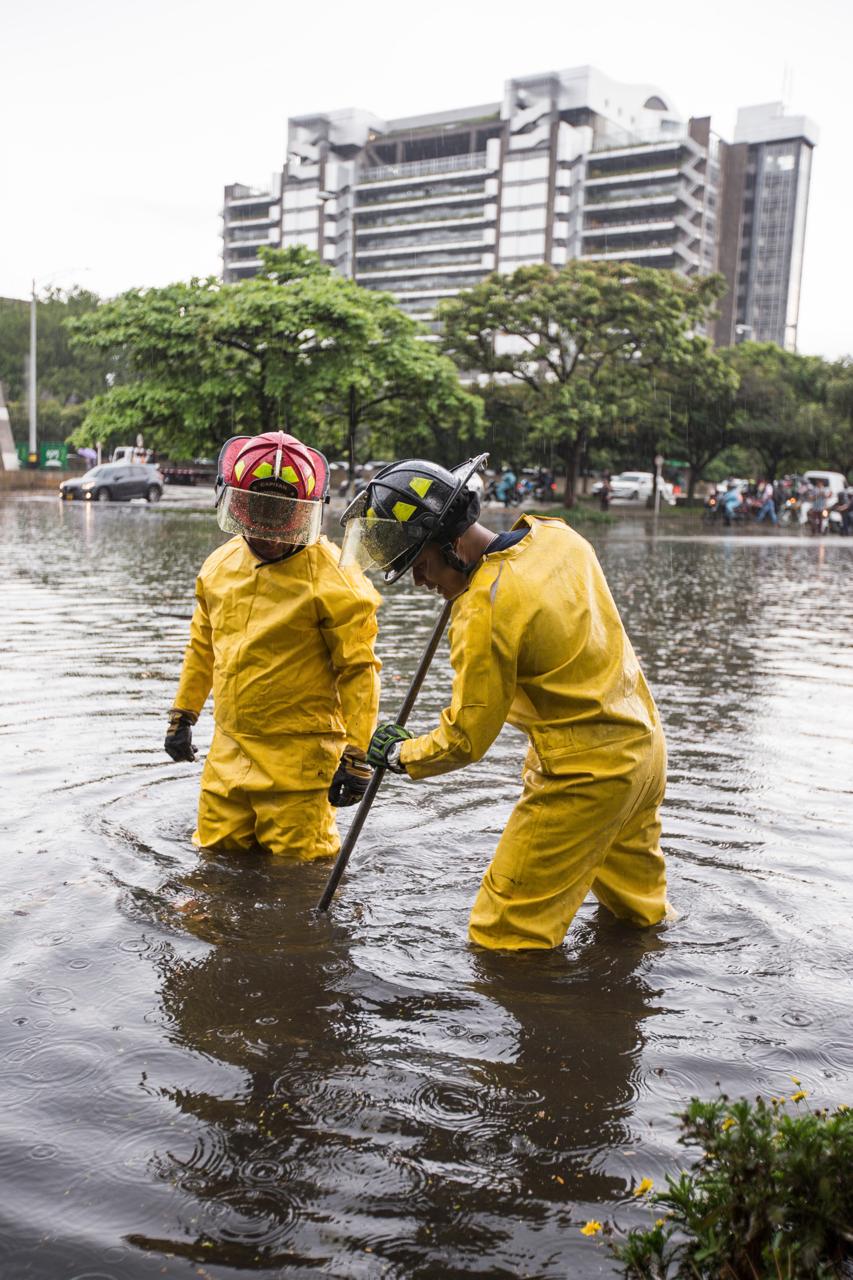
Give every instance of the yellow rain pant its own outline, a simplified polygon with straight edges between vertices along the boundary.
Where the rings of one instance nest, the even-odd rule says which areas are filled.
[[[567,777],[549,775],[528,766],[523,772],[524,789],[504,831],[491,864],[484,877],[470,916],[469,935],[472,941],[490,949],[552,948],[560,945],[577,910],[590,890],[614,915],[640,927],[658,924],[667,914],[665,868],[661,851],[659,810],[666,782],[666,755],[662,732],[657,733],[642,765],[629,776],[595,778],[592,772]]]
[[[319,735],[305,735],[298,738],[236,740],[217,728],[202,774],[197,829],[192,839],[199,847],[244,850],[260,847],[273,854],[301,860],[336,856],[340,845],[334,810],[328,800],[328,786],[344,741]],[[282,789],[279,778],[282,763],[289,764],[288,777],[305,789]]]

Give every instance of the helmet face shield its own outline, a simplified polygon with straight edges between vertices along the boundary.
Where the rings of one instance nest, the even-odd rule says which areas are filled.
[[[380,518],[367,504],[367,491],[357,497],[344,515],[345,527],[340,559],[341,567],[356,565],[363,569],[383,570],[387,581],[393,581],[408,568],[429,536],[422,526],[409,526],[400,520]]]
[[[324,505],[320,501],[299,499],[276,493],[238,489],[229,485],[223,491],[217,506],[217,523],[223,531],[243,536],[249,539],[295,545],[306,545],[316,542],[320,535]]]

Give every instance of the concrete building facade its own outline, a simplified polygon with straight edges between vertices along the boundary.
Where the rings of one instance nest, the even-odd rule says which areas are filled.
[[[768,124],[765,107],[742,110],[737,128],[749,135],[727,148],[706,117],[683,119],[664,92],[648,84],[621,84],[589,66],[508,80],[501,102],[389,121],[356,109],[291,118],[285,167],[264,192],[237,185],[225,188],[222,275],[227,282],[255,274],[260,244],[305,245],[364,286],[391,292],[404,310],[429,325],[439,301],[473,285],[494,270],[510,272],[522,264],[546,262],[559,266],[574,258],[621,261],[668,268],[689,276],[722,269],[731,283],[731,315],[720,315],[717,340],[734,341],[757,314],[762,316],[761,335],[775,325],[771,340],[789,344],[795,334],[813,128],[798,118],[775,116]],[[787,144],[799,137],[793,194],[788,189],[780,211],[780,170],[774,147]]]

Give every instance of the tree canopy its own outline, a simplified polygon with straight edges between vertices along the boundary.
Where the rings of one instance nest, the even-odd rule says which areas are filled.
[[[380,423],[385,440],[415,420],[434,433],[453,429],[460,437],[478,429],[480,403],[460,387],[452,363],[418,337],[418,327],[384,295],[372,292],[339,275],[304,248],[264,252],[264,270],[256,277],[225,286],[215,278],[127,292],[71,323],[72,339],[78,349],[97,352],[111,361],[113,386],[93,399],[87,417],[72,439],[79,445],[145,433],[146,442],[177,457],[212,454],[227,435],[282,427],[296,435],[309,434],[328,448],[341,449],[348,438],[354,448],[358,426]]]
[[[511,275],[495,274],[441,306],[441,317],[445,327],[444,347],[462,370],[481,371],[497,383],[514,383],[526,387],[525,408],[532,434],[551,442],[559,451],[566,466],[566,504],[573,503],[581,456],[602,425],[618,417],[637,418],[650,369],[676,370],[680,361],[695,358],[690,333],[706,319],[723,286],[719,276],[688,280],[672,272],[619,263],[573,260],[560,269],[543,264],[520,268]]]
[[[774,479],[785,466],[792,467],[804,459],[820,456],[827,426],[825,406],[827,386],[827,364],[819,358],[800,355],[785,350],[771,343],[746,342],[724,350],[723,357],[737,375],[739,384],[735,402],[737,440],[756,454],[766,478]]]

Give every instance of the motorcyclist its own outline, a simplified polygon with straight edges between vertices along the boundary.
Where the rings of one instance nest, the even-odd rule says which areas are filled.
[[[729,480],[725,491],[720,500],[724,520],[726,527],[731,527],[734,514],[742,506],[742,499],[740,491],[734,480]]]
[[[373,652],[379,595],[358,570],[341,570],[337,552],[319,532],[330,479],[325,457],[286,433],[275,431],[230,439],[220,452],[216,519],[223,530],[235,535],[207,558],[197,578],[195,613],[164,747],[173,760],[193,760],[192,728],[213,686],[215,731],[202,773],[195,843],[200,846],[245,849],[259,845],[272,853],[304,858],[336,855],[339,843],[333,808],[358,803],[371,775],[363,759],[377,715],[379,663]]]
[[[850,534],[853,523],[853,487],[849,487],[840,494],[838,499],[835,504],[834,509],[841,515],[841,534],[846,537]]]
[[[400,726],[386,723],[375,731],[368,752],[369,762],[417,780],[463,767],[483,757],[507,720],[529,737],[522,792],[473,905],[469,938],[490,950],[559,947],[578,907],[590,890],[613,914],[642,927],[659,923],[667,913],[659,812],[665,786],[666,751],[657,710],[591,545],[561,520],[523,515],[511,531],[496,535],[478,522],[479,503],[465,485],[466,474],[483,463],[486,455],[452,471],[417,458],[395,463],[374,477],[365,496],[346,511],[342,562],[374,563],[393,582],[411,568],[415,584],[452,600],[450,643],[454,676],[451,702],[432,731],[413,738]]]

